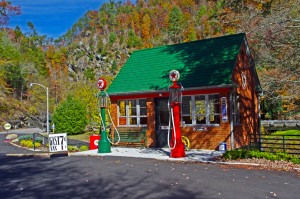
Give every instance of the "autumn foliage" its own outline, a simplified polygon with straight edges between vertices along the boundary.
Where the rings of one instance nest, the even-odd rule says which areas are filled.
[[[300,23],[299,19],[300,15],[299,10],[300,0],[167,0],[143,0],[118,2],[111,0],[101,5],[98,9],[89,11],[85,14],[61,37],[54,39],[39,35],[35,29],[33,23],[29,23],[30,32],[25,34],[17,26],[14,31],[2,30],[0,36],[0,82],[1,92],[0,101],[10,97],[30,104],[28,109],[33,113],[42,112],[44,104],[40,103],[43,98],[43,93],[37,93],[27,88],[28,82],[37,81],[46,85],[50,88],[51,112],[71,94],[78,95],[78,90],[88,93],[86,88],[95,87],[95,80],[100,76],[108,77],[112,80],[134,50],[215,37],[225,35],[242,32],[246,33],[251,52],[253,56],[263,90],[261,113],[263,119],[299,119],[300,103],[300,77],[299,48],[300,38],[299,29]],[[0,24],[2,28],[7,23],[10,15],[20,14],[20,8],[8,1],[2,0],[0,4]],[[96,102],[85,95],[85,103],[89,104],[88,118],[96,120],[95,113],[90,106]],[[0,105],[1,110],[8,111],[7,107],[4,103]],[[7,55],[7,50],[13,52]]]

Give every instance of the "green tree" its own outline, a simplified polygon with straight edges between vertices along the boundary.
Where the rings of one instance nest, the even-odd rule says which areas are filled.
[[[87,113],[85,104],[83,103],[78,99],[72,96],[68,96],[66,100],[59,105],[56,109],[53,115],[53,121],[55,125],[56,128],[56,132],[60,133],[65,132],[69,135],[84,133],[84,129],[87,124]]]
[[[12,91],[15,95],[16,98],[18,93],[20,94],[20,89],[24,79],[21,73],[21,69],[19,65],[21,54],[17,46],[18,45],[13,44],[10,40],[5,32],[1,31],[0,34],[0,68],[2,75],[1,75],[3,79],[1,80],[2,84],[1,86],[3,91]]]
[[[127,45],[129,48],[134,47],[140,47],[142,44],[142,42],[140,38],[136,36],[133,30],[129,30],[128,37]]]
[[[169,36],[172,42],[176,43],[181,42],[182,42],[182,33],[185,27],[184,24],[184,16],[182,12],[179,7],[175,6],[171,11],[169,17]]]
[[[74,93],[74,97],[79,100],[86,105],[87,115],[88,122],[100,122],[99,114],[97,106],[98,104],[98,100],[96,96],[96,94],[98,91],[97,87],[96,87],[95,83],[91,84],[92,83],[78,82],[74,87],[72,91],[70,92]]]
[[[109,38],[109,42],[111,45],[114,44],[117,39],[117,36],[115,32],[110,32]]]

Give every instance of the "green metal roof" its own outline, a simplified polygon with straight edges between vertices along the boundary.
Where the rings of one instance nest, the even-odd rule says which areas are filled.
[[[127,94],[139,92],[146,93],[161,90],[167,90],[170,84],[169,73],[172,70],[178,70],[180,73],[180,77],[179,81],[183,86],[185,88],[216,86],[232,84],[231,79],[238,54],[246,34],[242,33],[232,35],[178,44],[158,47],[154,48],[135,51],[127,61],[109,87],[107,93],[117,95],[127,93]]]

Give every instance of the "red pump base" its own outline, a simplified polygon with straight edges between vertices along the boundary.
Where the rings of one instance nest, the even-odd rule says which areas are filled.
[[[185,151],[185,147],[182,141],[181,143],[177,143],[175,148],[171,150],[171,152],[170,157],[173,158],[181,158],[186,157]]]

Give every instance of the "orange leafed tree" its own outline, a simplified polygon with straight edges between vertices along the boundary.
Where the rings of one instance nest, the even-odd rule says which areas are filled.
[[[66,77],[68,76],[68,71],[66,59],[66,53],[64,49],[58,50],[56,50],[54,46],[49,46],[47,51],[46,53],[47,67],[49,72],[53,93],[54,91],[56,102],[59,102],[64,97],[63,94],[65,93],[67,86],[67,81]]]
[[[13,6],[11,1],[1,0],[0,3],[0,27],[4,27],[7,23],[9,19],[9,16],[16,15],[17,15],[21,14],[21,10],[20,6]]]

